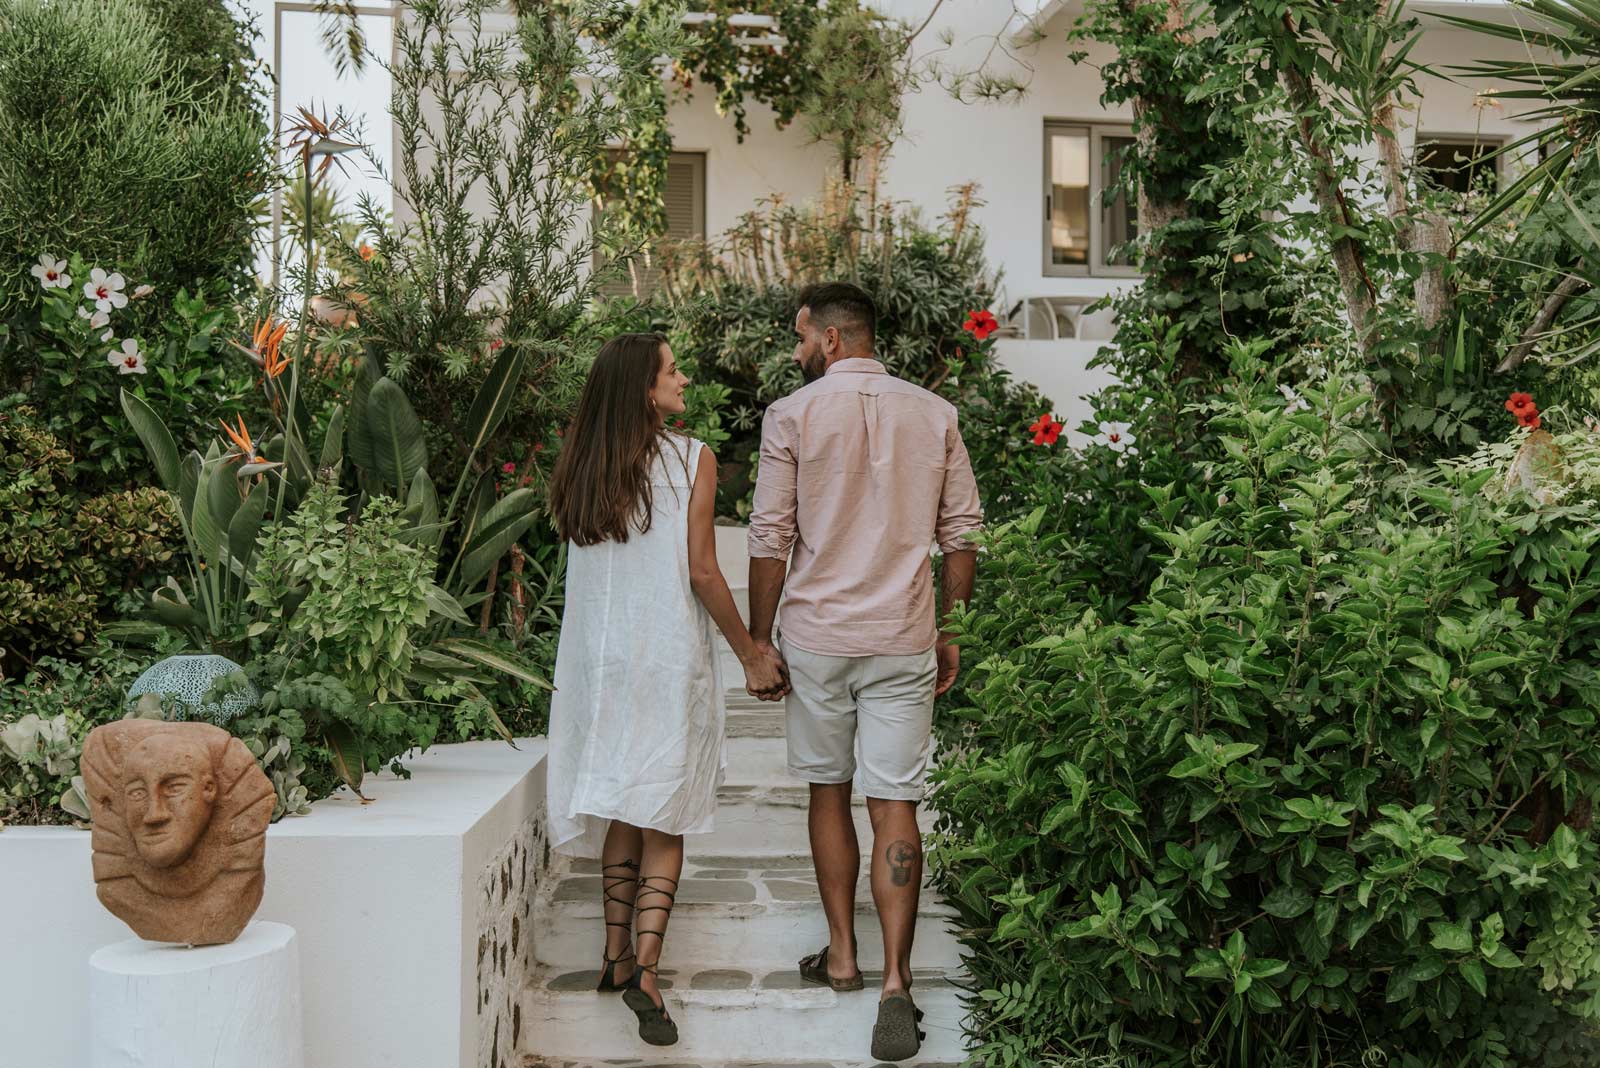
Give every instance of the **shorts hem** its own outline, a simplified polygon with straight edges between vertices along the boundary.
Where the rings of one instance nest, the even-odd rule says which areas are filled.
[[[845,785],[854,783],[854,772],[850,773],[847,777],[840,779],[825,777],[823,773],[817,772],[806,772],[790,766],[787,769],[790,775],[812,785]]]
[[[921,803],[928,795],[925,787],[912,788],[875,788],[862,787],[860,792],[869,799],[888,801],[909,801]]]

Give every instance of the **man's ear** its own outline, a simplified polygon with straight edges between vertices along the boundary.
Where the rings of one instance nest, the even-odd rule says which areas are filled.
[[[831,326],[825,328],[823,337],[825,354],[830,354],[840,348],[842,343],[840,333],[837,327]]]

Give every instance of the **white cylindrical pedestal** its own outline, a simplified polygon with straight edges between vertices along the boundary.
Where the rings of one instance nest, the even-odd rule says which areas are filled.
[[[132,939],[100,948],[90,959],[91,1068],[304,1068],[300,972],[294,929],[282,923],[252,922],[234,943],[192,948]]]

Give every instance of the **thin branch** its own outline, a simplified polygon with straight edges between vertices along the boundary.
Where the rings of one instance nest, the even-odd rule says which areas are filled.
[[[1572,298],[1590,287],[1588,280],[1575,273],[1584,266],[1581,261],[1572,273],[1568,273],[1557,287],[1546,299],[1532,322],[1521,334],[1518,342],[1496,368],[1496,373],[1506,373],[1516,370],[1531,354],[1537,343],[1550,329],[1566,303]]]

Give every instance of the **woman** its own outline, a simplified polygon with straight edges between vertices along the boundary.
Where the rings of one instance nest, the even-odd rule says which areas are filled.
[[[744,663],[748,691],[764,699],[780,700],[788,688],[781,662],[757,651],[716,562],[713,522],[716,481],[716,459],[701,442],[667,429],[668,421],[684,412],[686,384],[663,336],[631,333],[607,341],[595,360],[551,480],[550,503],[557,530],[569,543],[566,593],[551,711],[548,792],[552,847],[560,853],[601,860],[606,937],[598,990],[621,992],[638,1018],[640,1037],[655,1046],[676,1043],[678,1033],[657,989],[657,969],[683,860],[683,834],[709,832],[724,768],[724,706],[712,622]]]

